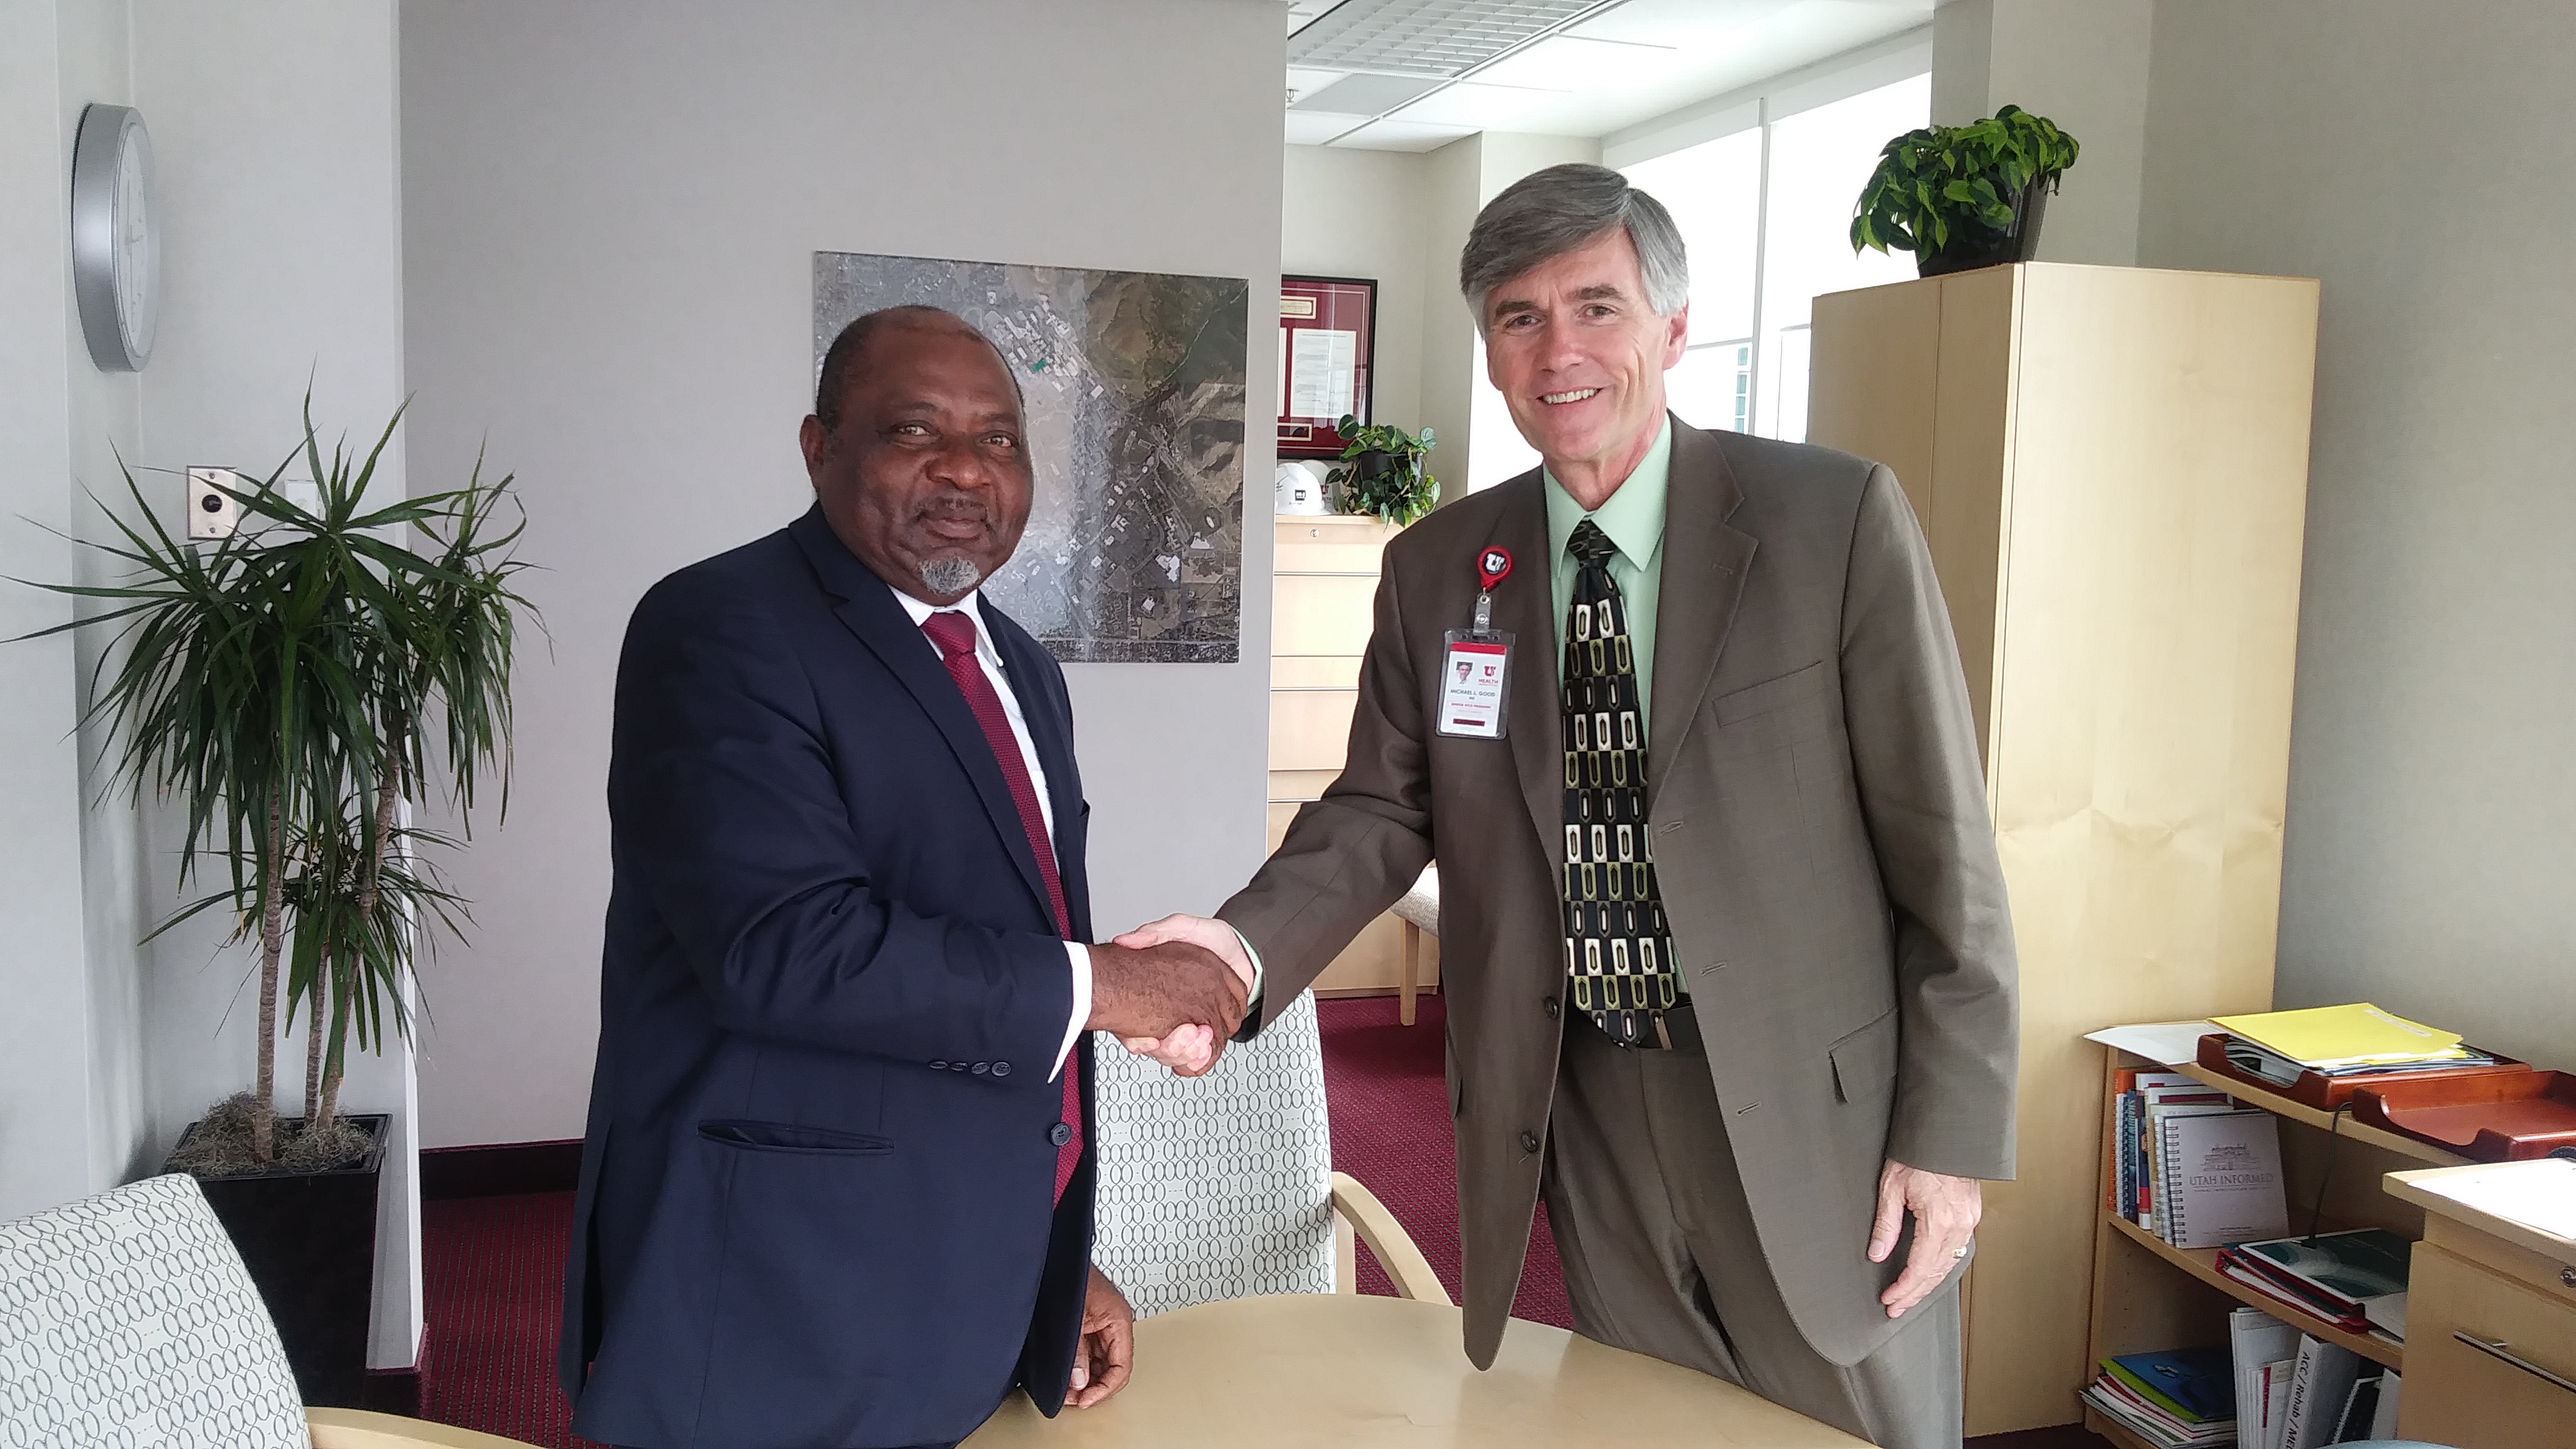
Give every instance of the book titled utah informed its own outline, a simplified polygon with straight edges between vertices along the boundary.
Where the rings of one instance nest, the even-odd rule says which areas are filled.
[[[2162,1176],[2160,1217],[2163,1236],[2177,1248],[2201,1249],[2281,1236],[2287,1230],[2287,1210],[2281,1163],[2278,1118],[2263,1110],[2238,1111],[2169,1117],[2161,1122],[2157,1157]]]

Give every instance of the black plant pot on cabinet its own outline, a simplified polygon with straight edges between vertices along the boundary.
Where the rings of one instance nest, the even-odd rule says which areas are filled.
[[[198,1184],[242,1256],[281,1337],[304,1403],[311,1406],[361,1408],[365,1389],[381,1167],[390,1132],[389,1116],[351,1114],[340,1119],[366,1132],[374,1144],[365,1158],[354,1165],[323,1171],[275,1170],[220,1177],[199,1177]]]
[[[2003,230],[1980,227],[1955,229],[1946,247],[1918,255],[1918,276],[1927,277],[2031,260],[2052,184],[2045,181],[2026,187],[2015,201],[2013,226]]]

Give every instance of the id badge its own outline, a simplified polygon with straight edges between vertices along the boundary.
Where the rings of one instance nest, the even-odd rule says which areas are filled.
[[[1447,631],[1440,693],[1438,734],[1494,740],[1505,737],[1511,636],[1508,632],[1470,629]]]

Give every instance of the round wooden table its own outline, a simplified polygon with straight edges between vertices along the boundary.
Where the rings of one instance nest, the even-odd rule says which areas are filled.
[[[1414,1300],[1344,1294],[1255,1297],[1206,1303],[1139,1322],[1134,1376],[1124,1391],[1104,1405],[1045,1419],[1018,1393],[969,1440],[965,1449],[1203,1449],[1285,1449],[1289,1446],[1472,1446],[1478,1449],[1599,1445],[1625,1449],[1866,1449],[1865,1442],[1717,1379],[1526,1321],[1511,1321],[1493,1369],[1479,1374],[1463,1355],[1459,1310]]]

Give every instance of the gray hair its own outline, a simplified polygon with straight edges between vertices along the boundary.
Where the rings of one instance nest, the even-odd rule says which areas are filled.
[[[1460,259],[1460,287],[1481,334],[1488,328],[1487,303],[1494,288],[1553,258],[1591,243],[1614,227],[1624,227],[1637,254],[1649,305],[1657,316],[1672,317],[1689,301],[1688,269],[1683,238],[1668,212],[1653,196],[1634,187],[1617,171],[1591,164],[1567,163],[1540,170],[1511,185],[1485,206],[1474,223]]]

